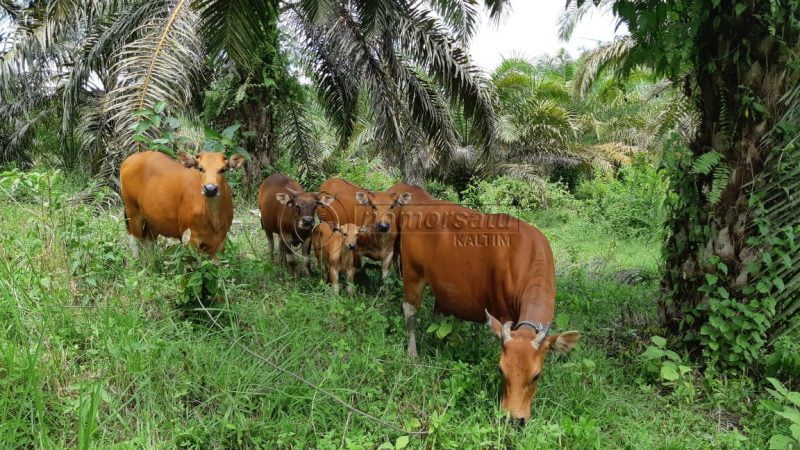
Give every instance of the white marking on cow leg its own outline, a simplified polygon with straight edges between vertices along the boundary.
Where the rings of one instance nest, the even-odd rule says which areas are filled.
[[[334,294],[338,295],[339,293],[339,272],[335,267],[331,266],[329,269],[329,273],[330,281],[334,291]]]
[[[389,274],[389,269],[390,269],[393,258],[393,252],[390,252],[382,261],[382,280],[384,281],[388,278]]]
[[[140,255],[139,250],[139,246],[138,239],[136,238],[132,235],[128,235],[128,239],[131,250],[132,253],[134,258],[139,258]]]
[[[191,241],[192,232],[190,228],[187,228],[183,233],[181,237],[181,243],[183,244],[187,244]]]
[[[346,271],[347,288],[346,288],[348,296],[353,296],[354,294],[354,287],[353,280],[355,272],[356,271],[352,268],[348,268]]]
[[[406,320],[407,334],[407,338],[408,342],[407,349],[408,356],[414,358],[418,356],[416,348],[415,335],[415,320],[417,309],[415,306],[404,302],[402,306],[403,308],[404,316]]]

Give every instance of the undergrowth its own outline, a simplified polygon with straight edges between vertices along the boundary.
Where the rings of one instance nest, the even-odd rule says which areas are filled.
[[[14,194],[0,192],[0,415],[0,444],[19,447],[142,448],[167,447],[202,448],[398,448],[707,448],[764,447],[773,434],[786,433],[784,420],[756,404],[769,396],[764,386],[747,379],[725,378],[682,369],[680,382],[662,379],[659,359],[641,357],[659,331],[655,314],[657,244],[647,240],[614,236],[595,229],[590,221],[567,207],[525,213],[551,239],[558,265],[557,329],[580,329],[583,338],[570,355],[548,358],[529,425],[520,430],[509,425],[498,406],[502,383],[496,368],[500,346],[484,326],[434,316],[429,295],[418,319],[418,361],[406,358],[400,281],[393,276],[384,286],[371,265],[357,275],[358,293],[354,298],[333,295],[317,276],[297,279],[267,257],[265,240],[244,199],[237,199],[237,216],[219,265],[211,265],[183,247],[161,240],[150,255],[138,260],[131,257],[119,208],[103,211],[91,205],[72,205],[66,200],[84,181],[55,173]],[[379,421],[368,419],[283,371],[298,375]],[[196,289],[198,276],[215,281],[206,291]],[[637,279],[619,277],[629,270],[644,274]],[[684,354],[663,360],[683,363]]]

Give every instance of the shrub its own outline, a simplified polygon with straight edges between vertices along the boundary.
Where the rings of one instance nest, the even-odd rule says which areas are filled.
[[[664,203],[666,198],[667,186],[666,176],[659,172],[652,164],[641,158],[637,158],[633,165],[622,168],[614,179],[600,174],[593,179],[581,183],[576,190],[576,197],[586,201],[585,206],[593,217],[605,219],[614,233],[627,237],[658,235],[663,229],[665,217]]]
[[[438,182],[432,181],[428,181],[425,186],[425,190],[429,192],[433,197],[437,199],[449,201],[454,203],[458,203],[460,202],[458,194],[455,189],[451,186]]]
[[[467,188],[462,194],[464,204],[471,207],[488,212],[507,212],[514,213],[513,209],[522,210],[533,210],[547,206],[547,188],[546,183],[542,181],[533,182],[502,176],[491,180],[486,180],[471,184]]]

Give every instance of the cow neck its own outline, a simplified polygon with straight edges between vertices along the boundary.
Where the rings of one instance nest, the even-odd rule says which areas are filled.
[[[514,322],[515,327],[528,326],[535,329],[537,327],[532,324],[538,325],[542,325],[550,323],[552,320],[552,309],[548,315],[548,309],[536,303],[525,302],[524,304],[515,308],[518,312],[516,319]]]
[[[228,198],[229,190],[227,183],[223,181],[219,186],[220,194],[215,197],[211,198],[202,195],[204,202],[204,206],[203,211],[207,217],[214,231],[218,231],[222,229],[222,224],[223,220],[221,216],[223,197]]]

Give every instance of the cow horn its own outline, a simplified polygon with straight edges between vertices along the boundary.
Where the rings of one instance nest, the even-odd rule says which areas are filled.
[[[512,322],[508,321],[504,323],[501,333],[501,336],[503,340],[503,344],[505,345],[510,339],[511,341],[511,330]]]
[[[550,328],[550,324],[549,323],[541,326],[541,327],[538,331],[536,336],[533,342],[533,347],[538,350],[544,340],[547,336]]]
[[[294,190],[288,187],[284,188],[293,196],[295,196],[295,197],[301,193],[301,192]]]

